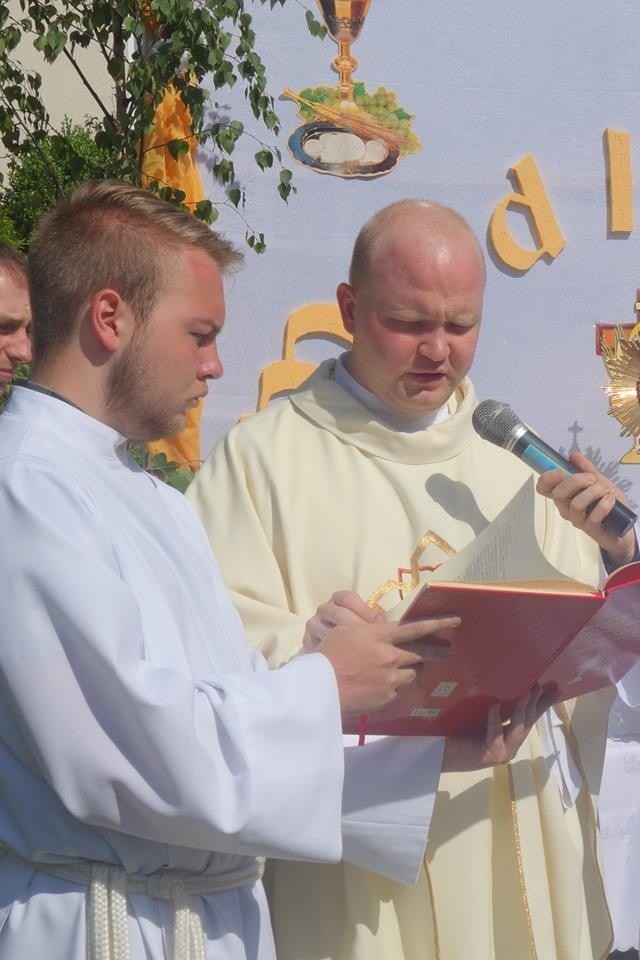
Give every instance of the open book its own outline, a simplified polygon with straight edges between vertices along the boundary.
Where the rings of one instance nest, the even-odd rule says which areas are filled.
[[[599,590],[566,577],[550,564],[538,546],[533,525],[535,491],[531,478],[495,520],[466,548],[428,575],[428,582],[412,591],[389,614],[389,619],[417,619],[447,613],[461,615],[462,625],[442,636],[424,638],[428,646],[439,642],[450,645],[450,659],[428,661],[420,668],[416,682],[402,689],[393,703],[366,718],[367,734],[448,735],[469,733],[483,729],[489,706],[498,700],[506,717],[517,700],[537,682],[545,689],[556,689],[558,702],[616,683],[640,656],[640,563],[629,564],[610,575]],[[358,718],[346,718],[344,732],[359,732]]]

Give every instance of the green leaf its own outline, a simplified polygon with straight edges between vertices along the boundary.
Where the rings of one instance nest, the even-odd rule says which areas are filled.
[[[264,170],[273,166],[273,154],[268,148],[264,148],[254,154],[254,158],[258,166],[264,171]]]
[[[327,28],[321,22],[316,19],[310,10],[307,10],[305,16],[310,35],[323,39],[327,34]]]
[[[118,58],[111,58],[107,64],[107,70],[110,76],[114,79],[119,79],[124,76],[125,72],[124,62]]]
[[[242,200],[242,190],[238,187],[232,187],[227,191],[227,195],[232,204],[237,208],[240,204]]]
[[[266,248],[264,240],[264,234],[262,233],[257,234],[248,232],[245,236],[247,244],[257,253],[263,253]]]
[[[123,19],[123,29],[132,35],[138,37],[142,36],[144,32],[144,24],[139,15],[132,15],[128,14]]]
[[[182,156],[188,154],[189,150],[189,143],[184,139],[180,139],[178,140],[172,140],[167,143],[167,149],[174,160],[178,160]]]
[[[207,223],[211,223],[218,215],[210,200],[202,200],[197,202],[194,208],[194,215],[199,219]]]
[[[48,62],[52,62],[56,60],[64,48],[67,40],[66,34],[58,28],[55,22],[44,35],[38,37],[34,42],[34,47],[42,52]]]
[[[295,188],[291,185],[292,175],[292,171],[286,168],[280,172],[279,181],[277,188],[278,192],[283,200],[286,202],[292,192],[295,192]]]
[[[184,494],[194,478],[193,472],[187,468],[179,468],[173,472],[167,482],[175,489]]]
[[[236,142],[242,131],[242,125],[240,124],[240,130],[231,124],[230,125],[220,130],[217,136],[217,141],[221,148],[228,153],[233,152]]]
[[[235,173],[233,163],[229,160],[223,159],[214,164],[213,170],[214,174],[219,181],[224,184],[231,183],[234,179]]]

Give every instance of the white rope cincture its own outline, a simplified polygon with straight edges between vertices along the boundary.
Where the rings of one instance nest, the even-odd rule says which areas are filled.
[[[109,866],[101,863],[94,863],[91,868],[91,875],[86,904],[87,944],[87,956],[95,960],[111,960],[111,949],[112,933],[110,927],[109,902]]]
[[[123,869],[117,866],[99,862],[83,862],[54,864],[26,861],[35,869],[56,877],[86,886],[86,921],[87,929],[86,960],[131,960],[128,926],[127,894],[141,894],[173,903],[174,925],[174,940],[172,960],[205,960],[205,936],[200,914],[193,900],[194,896],[227,891],[250,885],[261,879],[264,868],[264,859],[256,859],[247,867],[221,875],[175,876],[165,871],[145,876],[127,875]]]
[[[179,884],[174,887],[173,893],[175,922],[174,943],[174,960],[205,960],[205,953],[204,934],[199,913],[194,907],[183,886]]]
[[[130,949],[128,935],[128,913],[126,876],[124,870],[112,865],[109,869],[108,880],[109,884],[109,905],[113,946],[113,960],[130,960]]]

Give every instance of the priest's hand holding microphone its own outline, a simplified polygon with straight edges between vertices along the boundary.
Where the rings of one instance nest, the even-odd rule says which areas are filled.
[[[560,515],[597,542],[606,555],[607,565],[616,568],[636,559],[637,542],[634,527],[637,517],[628,506],[623,495],[607,477],[597,471],[588,458],[579,453],[572,453],[569,461],[550,447],[526,426],[508,404],[493,400],[485,400],[478,405],[473,414],[473,426],[481,437],[513,453],[541,475],[537,484],[537,492],[554,501]]]

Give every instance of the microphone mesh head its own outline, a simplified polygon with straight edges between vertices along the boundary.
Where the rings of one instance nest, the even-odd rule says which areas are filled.
[[[524,426],[515,411],[506,403],[488,399],[478,404],[472,415],[472,424],[477,433],[483,438],[493,443],[503,447],[507,446],[512,438],[515,430],[520,427]]]

